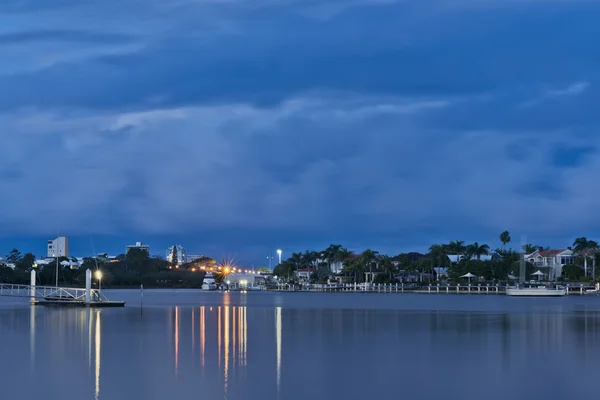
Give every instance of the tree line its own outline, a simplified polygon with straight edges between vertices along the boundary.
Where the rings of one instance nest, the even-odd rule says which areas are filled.
[[[445,244],[434,244],[430,246],[427,253],[411,252],[394,255],[380,254],[377,250],[367,249],[360,253],[355,253],[338,244],[333,244],[321,251],[306,250],[302,253],[295,253],[274,268],[273,274],[288,281],[298,281],[296,271],[309,269],[311,282],[326,282],[328,277],[332,275],[333,266],[343,266],[340,273],[347,281],[361,283],[371,279],[376,283],[392,283],[400,281],[403,275],[415,273],[423,280],[438,279],[436,268],[445,268],[450,281],[459,282],[461,276],[469,272],[488,281],[505,281],[512,277],[518,278],[520,273],[520,252],[506,247],[511,241],[511,236],[507,230],[498,235],[503,248],[492,250],[489,245],[477,242],[468,244],[461,240],[455,240]],[[586,280],[583,265],[592,260],[592,278],[596,277],[596,260],[598,256],[598,243],[583,237],[575,239],[572,248],[576,255],[575,262],[564,266],[561,279]],[[524,244],[521,249],[523,253],[530,254],[543,247],[532,244]],[[526,261],[526,278],[535,271],[534,265]],[[494,255],[490,259],[482,260],[486,255]],[[450,260],[451,255],[457,258]]]
[[[338,244],[333,244],[321,251],[306,250],[302,253],[295,253],[274,268],[273,274],[288,281],[297,281],[295,271],[309,269],[311,282],[325,282],[332,272],[341,268],[341,275],[349,282],[363,282],[371,277],[376,283],[398,282],[404,274],[414,273],[425,279],[437,279],[435,267],[447,268],[448,278],[452,281],[460,281],[460,276],[469,272],[490,281],[504,281],[511,275],[518,278],[520,253],[506,247],[511,241],[510,232],[504,231],[498,236],[503,247],[492,251],[489,245],[477,242],[467,244],[460,239],[444,244],[432,244],[426,253],[412,252],[390,255],[381,254],[370,248],[358,254]],[[68,260],[65,256],[58,259],[59,284],[67,286],[83,286],[85,282],[85,270],[101,269],[103,274],[103,286],[133,287],[142,284],[148,287],[197,287],[201,285],[207,269],[216,270],[216,261],[207,257],[179,266],[156,257],[150,257],[146,250],[131,248],[126,255],[122,254],[112,261],[102,257],[86,258],[77,270],[59,264]],[[14,248],[6,257],[4,265],[0,263],[0,282],[8,283],[29,284],[31,268],[36,268],[38,285],[55,285],[56,262],[36,266],[34,254],[28,253],[22,254]],[[591,277],[596,278],[596,266],[599,250],[598,242],[580,236],[573,241],[572,248],[577,256],[574,263],[563,267],[562,278],[573,280],[586,280],[584,271],[591,263]],[[520,249],[528,255],[542,246],[527,244]],[[534,272],[534,266],[526,262],[526,276]],[[490,260],[481,260],[488,254],[500,255]],[[449,255],[457,256],[459,260],[450,260]],[[224,278],[215,270],[217,280]],[[10,268],[5,264],[13,264],[15,269]]]
[[[5,263],[0,265],[0,282],[19,284],[30,284],[30,271],[35,268],[37,272],[37,285],[54,285],[56,281],[56,271],[58,267],[59,286],[84,287],[86,270],[94,271],[100,269],[102,273],[102,287],[138,287],[142,284],[146,287],[200,287],[206,272],[194,266],[215,263],[212,259],[206,257],[194,262],[175,267],[170,263],[158,257],[150,257],[147,251],[142,249],[132,248],[125,254],[121,254],[112,261],[101,257],[91,258],[84,258],[83,262],[79,268],[73,270],[69,266],[64,267],[59,263],[70,260],[65,257],[59,257],[57,266],[56,260],[47,264],[36,265],[34,254],[28,253],[23,255],[16,249],[12,250],[6,257]],[[5,264],[14,264],[14,270]],[[94,285],[98,285],[97,280],[93,278]]]

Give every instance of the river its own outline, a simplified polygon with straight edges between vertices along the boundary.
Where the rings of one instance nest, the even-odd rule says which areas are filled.
[[[109,299],[127,301],[126,308],[94,309],[29,306],[26,299],[0,298],[0,389],[5,399],[117,400],[258,399],[431,399],[435,398],[478,399],[543,399],[594,398],[598,395],[597,377],[600,353],[600,297],[570,296],[562,298],[514,298],[492,295],[311,293],[228,293],[187,290],[145,290],[142,308],[139,290],[105,290]]]

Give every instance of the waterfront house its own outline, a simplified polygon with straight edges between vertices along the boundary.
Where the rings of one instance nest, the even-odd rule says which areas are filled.
[[[433,274],[428,272],[410,271],[401,270],[394,274],[394,279],[400,282],[420,282],[424,280],[429,280],[433,279]]]
[[[480,258],[481,261],[495,261],[500,260],[502,259],[502,255],[496,252],[492,251],[493,252],[489,252],[489,254],[485,255],[481,255]],[[451,254],[447,256],[450,260],[452,264],[456,264],[464,260],[465,256],[462,254],[457,255],[455,254]],[[473,256],[472,255],[471,260],[477,260],[477,256]]]
[[[304,268],[294,271],[294,275],[295,275],[297,279],[309,280],[311,275],[312,274],[317,272],[317,268]]]
[[[264,276],[259,275],[255,274],[239,273],[234,273],[227,276],[227,281],[226,282],[230,287],[235,288],[242,288],[264,287],[266,284],[266,280]]]
[[[540,247],[539,249],[532,253],[525,255],[525,260],[533,265],[536,269],[545,268],[548,278],[551,280],[561,276],[562,272],[562,267],[565,265],[574,263],[574,253],[570,248],[553,250],[546,250]]]

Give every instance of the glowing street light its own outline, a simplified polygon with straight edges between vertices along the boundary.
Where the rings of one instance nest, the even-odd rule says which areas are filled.
[[[277,249],[277,251],[276,251],[278,255],[278,264],[281,264],[282,260],[282,251],[281,249]]]
[[[101,287],[102,273],[100,270],[96,270],[95,272],[95,276],[98,281],[98,289],[99,293],[101,291]]]

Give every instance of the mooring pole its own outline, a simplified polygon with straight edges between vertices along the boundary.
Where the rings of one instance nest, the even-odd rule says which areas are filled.
[[[86,283],[85,296],[85,300],[86,304],[90,304],[91,300],[91,286],[92,274],[90,269],[86,269]]]
[[[142,315],[143,311],[143,284],[140,285],[141,295],[140,308],[140,312]]]
[[[32,269],[30,273],[30,280],[31,278],[30,287],[30,302],[31,304],[35,304],[35,299],[36,279],[36,270]]]

